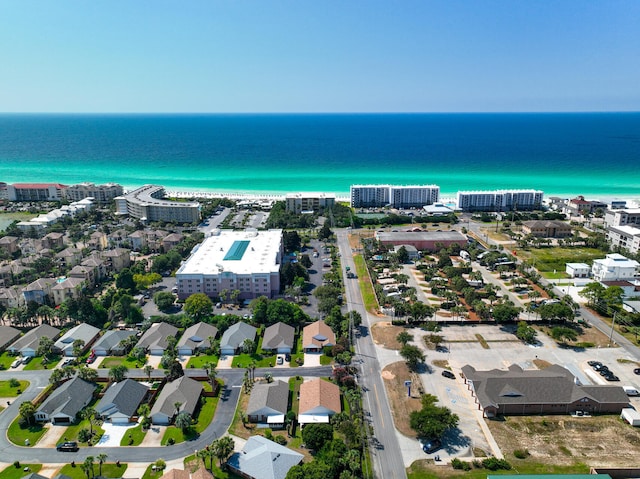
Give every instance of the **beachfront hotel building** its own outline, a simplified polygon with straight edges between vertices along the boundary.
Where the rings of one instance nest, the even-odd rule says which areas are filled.
[[[610,246],[616,248],[620,248],[625,250],[632,254],[636,254],[640,252],[640,227],[628,225],[625,226],[609,227],[606,233],[606,238]]]
[[[322,193],[290,193],[285,196],[286,206],[286,210],[297,214],[309,212],[310,213],[316,212],[322,209],[332,208],[335,206],[336,196],[335,194]]]
[[[463,211],[481,211],[494,212],[528,210],[533,210],[541,208],[543,197],[543,192],[538,190],[498,190],[496,191],[459,191],[457,194],[457,208]]]
[[[626,209],[610,210],[606,210],[604,222],[606,227],[615,227],[631,225],[636,225],[640,227],[640,208],[624,208]]]
[[[187,202],[173,201],[164,199],[165,195],[165,191],[162,186],[154,185],[146,185],[126,194],[115,198],[116,206],[116,214],[123,215],[127,215],[145,222],[151,222],[158,221],[184,223],[198,223],[200,220],[200,204],[196,202]]]
[[[278,229],[262,231],[250,230],[243,231],[215,230],[200,245],[196,247],[191,255],[176,273],[177,296],[182,300],[195,293],[203,293],[217,301],[222,291],[230,292],[236,290],[240,291],[239,299],[244,300],[265,296],[271,299],[280,292],[280,268],[283,256],[282,230]]]
[[[374,207],[383,207],[388,205],[394,208],[421,208],[426,205],[430,205],[435,203],[439,200],[440,188],[436,185],[352,185],[350,189],[351,207],[355,208]]]
[[[101,185],[96,185],[93,183],[86,182],[81,184],[72,185],[65,189],[63,193],[64,198],[70,201],[79,201],[85,198],[93,198],[95,203],[101,206],[109,205],[116,197],[123,195],[124,191],[121,185],[114,183],[109,183]]]
[[[17,184],[7,185],[7,199],[10,201],[15,201],[19,202],[26,201],[59,201],[63,199],[63,192],[68,186],[56,183],[15,183]]]

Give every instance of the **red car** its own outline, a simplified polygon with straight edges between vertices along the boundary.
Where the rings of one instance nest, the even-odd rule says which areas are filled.
[[[89,364],[93,363],[96,359],[96,355],[94,353],[90,353],[92,354],[87,358],[86,363]]]

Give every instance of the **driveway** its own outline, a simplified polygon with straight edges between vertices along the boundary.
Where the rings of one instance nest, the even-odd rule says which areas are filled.
[[[122,424],[124,425],[114,424],[104,422],[101,427],[104,431],[103,435],[97,444],[99,446],[112,447],[116,447],[120,446],[122,438],[124,437],[128,430],[136,426],[136,423]]]
[[[320,363],[321,354],[305,353],[304,354],[304,367],[318,366],[322,365]]]

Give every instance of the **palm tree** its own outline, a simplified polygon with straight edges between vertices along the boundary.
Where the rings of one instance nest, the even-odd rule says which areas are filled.
[[[175,421],[175,426],[179,428],[185,433],[192,424],[192,418],[190,414],[185,411],[182,411],[176,416]]]
[[[151,375],[154,370],[153,366],[151,366],[150,364],[146,364],[143,369],[148,378],[148,381],[152,380],[151,379]]]
[[[92,456],[88,456],[84,461],[81,467],[83,471],[87,475],[87,479],[91,479],[94,475],[93,470],[94,461],[94,457]]]
[[[96,458],[97,458],[99,465],[99,476],[102,476],[102,466],[103,464],[106,460],[108,456],[108,455],[104,453],[99,453],[101,454],[98,454]]]
[[[211,446],[213,450],[213,454],[219,459],[220,466],[222,466],[223,462],[230,456],[234,449],[235,445],[234,440],[229,436],[225,436],[221,438],[214,441]]]
[[[90,407],[85,407],[81,412],[81,416],[83,420],[89,420],[90,432],[91,437],[93,437],[93,431],[92,427],[93,425],[93,421],[97,413],[97,412],[94,408]]]
[[[174,404],[175,412],[176,415],[179,414],[180,410],[181,405],[182,407],[182,402],[178,401],[177,400]]]

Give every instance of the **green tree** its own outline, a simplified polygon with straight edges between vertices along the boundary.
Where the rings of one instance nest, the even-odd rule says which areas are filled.
[[[588,299],[588,305],[592,306],[596,305],[603,299],[606,288],[602,284],[598,282],[591,282],[586,285],[578,294]]]
[[[98,377],[98,372],[94,369],[88,367],[84,365],[80,365],[77,370],[78,377],[86,381],[91,382],[96,382]]]
[[[136,290],[135,282],[133,278],[133,274],[131,272],[128,268],[125,268],[119,272],[116,276],[116,287],[132,294],[134,294]]]
[[[329,223],[328,221],[325,221],[323,225],[318,232],[318,239],[323,240],[328,240],[333,236],[333,232],[330,228]]]
[[[397,259],[400,264],[405,264],[409,262],[409,254],[405,246],[401,246],[398,250],[396,254]]]
[[[410,412],[410,427],[417,432],[418,437],[426,439],[431,439],[440,438],[448,430],[457,426],[459,419],[457,415],[452,413],[448,408],[435,405],[438,401],[437,397],[430,394],[426,394],[422,396],[422,410]]]
[[[233,453],[235,446],[234,440],[229,436],[223,436],[223,437],[214,441],[211,445],[211,449],[213,450],[213,454],[218,458],[220,466],[222,466],[223,462]]]
[[[520,312],[521,312],[521,308],[515,306],[509,302],[503,302],[497,304],[493,306],[493,316],[496,322],[507,322],[512,321],[517,318]]]
[[[154,295],[154,302],[160,311],[167,312],[171,310],[173,306],[175,301],[175,297],[172,293],[166,292],[159,292]]]
[[[410,370],[416,371],[419,365],[424,363],[425,357],[421,350],[416,346],[407,344],[402,347],[400,351],[400,354],[406,362]]]
[[[327,443],[333,439],[333,426],[330,424],[307,424],[302,430],[302,438],[307,448],[308,448],[314,451],[320,451],[323,445]]]
[[[85,345],[85,341],[79,338],[73,341],[72,345],[73,355],[76,357],[80,356]]]
[[[213,309],[213,304],[210,298],[205,293],[195,293],[187,298],[185,302],[184,310],[196,323],[212,315]]]
[[[85,442],[88,444],[91,440],[92,436],[88,428],[82,428],[78,433],[78,441],[81,442]]]
[[[537,333],[535,329],[530,326],[524,321],[520,321],[517,328],[516,335],[519,339],[528,344],[532,344],[535,343]]]
[[[99,476],[102,476],[102,465],[105,463],[108,456],[106,453],[101,453],[96,456],[99,464]]]
[[[34,405],[29,401],[25,401],[20,404],[19,408],[19,412],[21,419],[25,422],[30,425],[32,424],[35,416],[36,409]]]
[[[87,456],[84,461],[81,467],[83,471],[86,475],[88,479],[92,479],[94,476],[94,457],[92,456]],[[82,441],[80,442],[84,442],[86,441]]]
[[[190,428],[192,424],[192,418],[189,413],[185,411],[180,411],[182,412],[178,413],[175,419],[175,425],[183,431],[184,434]]]
[[[53,340],[45,336],[42,336],[39,341],[38,347],[36,353],[37,356],[43,357],[48,359],[52,351],[54,344]]]
[[[551,329],[550,335],[554,340],[559,341],[564,344],[568,341],[575,341],[578,336],[577,332],[573,329],[569,327],[563,326],[556,326]]]
[[[108,374],[109,380],[116,383],[121,381],[125,379],[126,375],[127,375],[128,369],[125,365],[118,365],[110,368]]]
[[[414,337],[409,333],[405,331],[401,331],[396,337],[397,341],[401,343],[403,345],[405,345],[411,341],[412,341]]]

